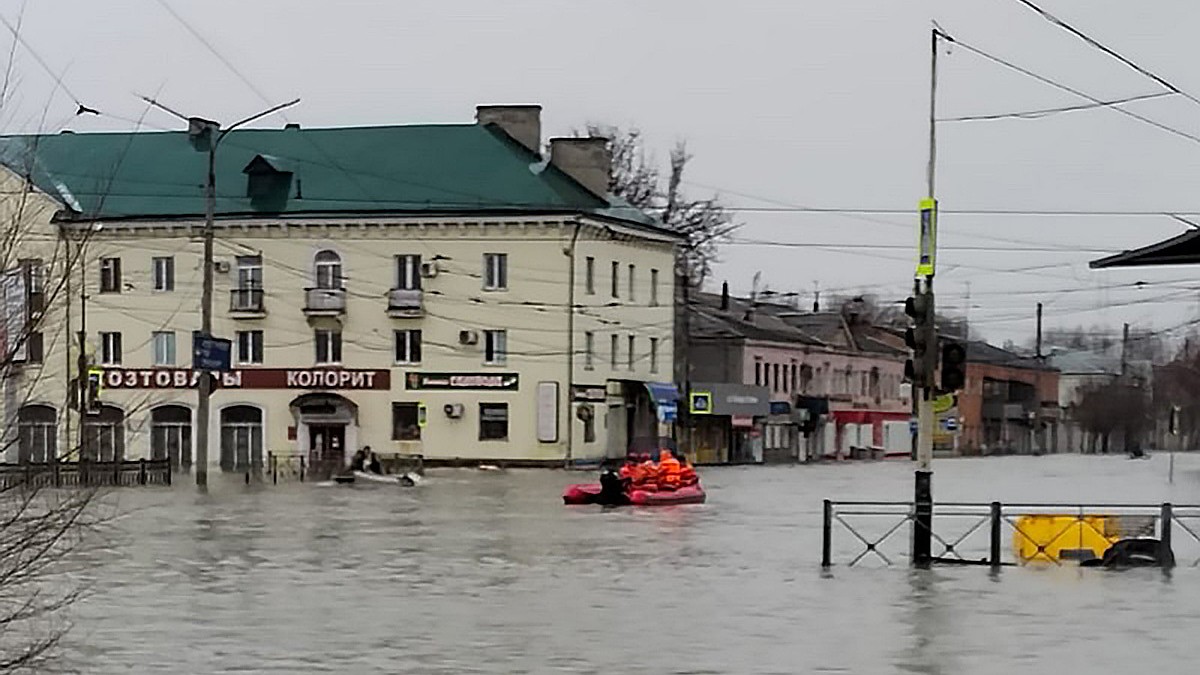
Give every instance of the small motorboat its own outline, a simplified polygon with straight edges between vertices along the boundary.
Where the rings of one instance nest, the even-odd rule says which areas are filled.
[[[387,474],[377,474],[359,471],[354,471],[347,474],[341,474],[333,476],[333,480],[337,483],[342,484],[368,483],[391,484],[396,484],[407,487],[415,486],[421,482],[421,477],[415,473]]]
[[[634,488],[627,492],[627,505],[642,506],[656,506],[682,504],[700,504],[706,502],[706,494],[701,485],[698,483],[673,490],[647,490]],[[601,497],[602,489],[599,483],[569,485],[563,492],[563,500],[566,505],[600,504],[604,503]]]

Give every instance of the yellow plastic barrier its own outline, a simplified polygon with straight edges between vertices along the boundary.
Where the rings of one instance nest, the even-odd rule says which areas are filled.
[[[1016,521],[1013,539],[1015,553],[1020,562],[1055,562],[1103,557],[1104,552],[1121,537],[1120,519],[1104,515],[1038,515],[1023,515]]]

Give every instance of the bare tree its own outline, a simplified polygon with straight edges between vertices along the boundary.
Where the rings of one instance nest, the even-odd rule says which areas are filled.
[[[683,235],[684,241],[677,262],[677,274],[687,278],[693,287],[698,287],[711,275],[713,265],[718,259],[718,245],[728,242],[740,225],[715,195],[706,199],[693,199],[685,193],[682,186],[686,169],[692,158],[683,141],[672,148],[665,177],[658,167],[653,156],[647,152],[642,135],[638,129],[623,130],[614,126],[589,123],[585,131],[586,135],[608,137],[613,160],[613,169],[610,181],[610,192],[638,208],[657,215],[665,227]]]

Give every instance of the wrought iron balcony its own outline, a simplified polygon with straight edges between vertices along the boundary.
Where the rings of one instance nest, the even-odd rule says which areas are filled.
[[[265,315],[264,290],[260,288],[236,288],[230,290],[230,312],[237,318],[255,318]]]

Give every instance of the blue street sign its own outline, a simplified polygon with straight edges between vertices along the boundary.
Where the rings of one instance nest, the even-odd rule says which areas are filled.
[[[946,431],[951,432],[958,430],[958,422],[957,418],[951,417],[945,418],[942,422],[942,426]]]
[[[193,368],[200,370],[226,372],[231,370],[231,360],[232,344],[231,340],[202,335],[198,332],[193,332]]]
[[[910,419],[909,428],[911,435],[916,435],[918,432],[918,419]]]

